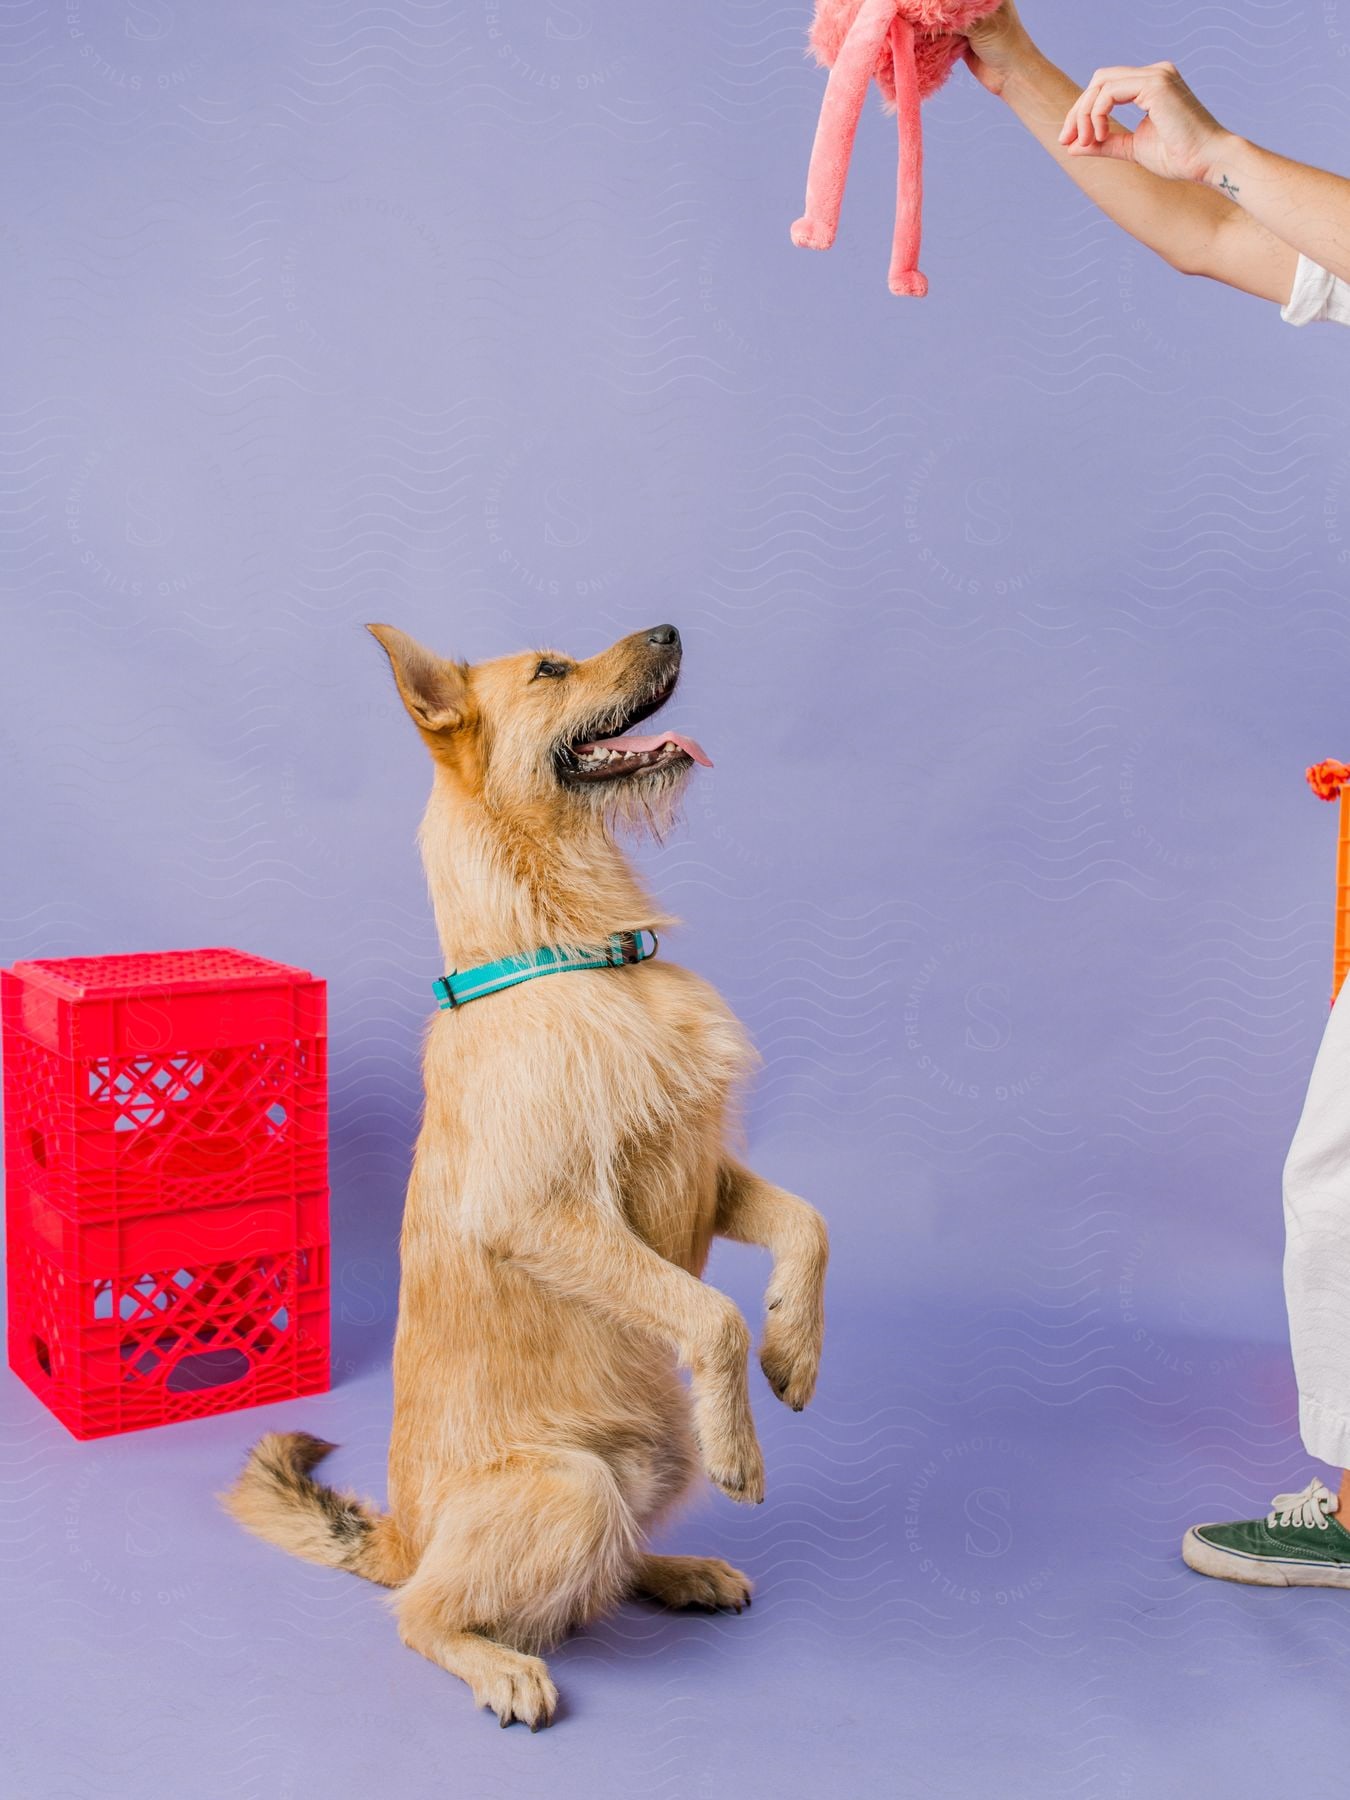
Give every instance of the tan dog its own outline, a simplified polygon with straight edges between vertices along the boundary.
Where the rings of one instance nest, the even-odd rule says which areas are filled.
[[[729,1103],[753,1059],[737,1022],[704,981],[661,958],[631,966],[554,973],[436,1014],[423,1051],[426,1104],[404,1214],[388,1514],[315,1483],[309,1472],[331,1446],[300,1432],[262,1438],[224,1504],[245,1527],[294,1554],[390,1585],[403,1641],[468,1683],[478,1704],[536,1728],[550,1721],[558,1696],[538,1652],[631,1593],[676,1606],[736,1607],[749,1602],[750,1581],[720,1559],[649,1554],[646,1535],[705,1471],[734,1500],[761,1501],[765,1479],[746,1386],[750,1331],[734,1303],[699,1279],[714,1234],[764,1246],[774,1254],[760,1364],[776,1394],[798,1411],[812,1396],[821,1348],[827,1231],[815,1210],[735,1162],[725,1147]],[[638,632],[585,662],[532,652],[471,667],[440,659],[394,628],[376,625],[404,703],[434,759],[434,787],[419,836],[447,970],[547,947],[604,945],[612,934],[665,926],[613,838],[615,825],[662,824],[700,750],[677,733],[613,739],[656,711],[675,688],[682,652],[673,626]]]

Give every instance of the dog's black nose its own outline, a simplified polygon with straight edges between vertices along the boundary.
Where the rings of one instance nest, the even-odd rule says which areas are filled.
[[[647,635],[647,642],[652,646],[672,648],[680,646],[680,635],[676,627],[672,624],[666,623],[651,629]]]

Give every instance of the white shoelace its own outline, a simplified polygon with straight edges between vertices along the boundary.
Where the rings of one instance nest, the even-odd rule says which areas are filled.
[[[1300,1493],[1276,1495],[1272,1500],[1272,1509],[1267,1517],[1267,1524],[1272,1527],[1295,1527],[1328,1529],[1326,1515],[1337,1512],[1338,1498],[1318,1478],[1314,1478]]]

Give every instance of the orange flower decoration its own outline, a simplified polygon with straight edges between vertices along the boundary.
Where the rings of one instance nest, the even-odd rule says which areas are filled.
[[[1336,799],[1345,785],[1350,782],[1350,766],[1332,758],[1309,767],[1305,772],[1308,784],[1319,798],[1328,801]]]

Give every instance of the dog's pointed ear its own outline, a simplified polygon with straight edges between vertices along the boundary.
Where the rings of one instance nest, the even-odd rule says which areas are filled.
[[[401,630],[386,624],[374,623],[366,626],[388,655],[399,693],[414,723],[428,732],[451,731],[463,723],[467,706],[467,690],[463,669],[455,663],[437,656]]]

